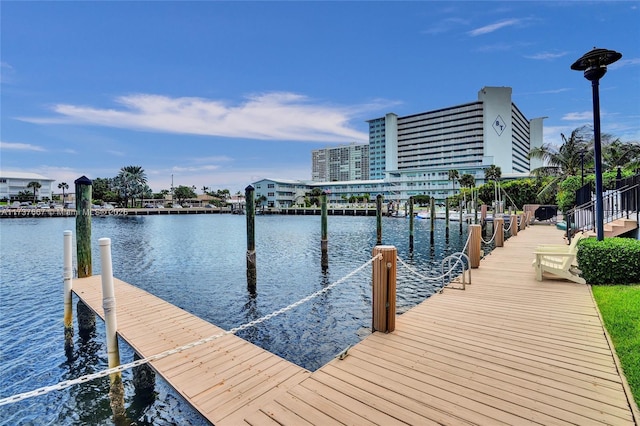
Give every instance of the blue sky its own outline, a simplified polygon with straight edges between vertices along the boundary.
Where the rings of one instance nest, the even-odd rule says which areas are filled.
[[[0,165],[3,171],[35,172],[71,184],[79,177],[114,177],[122,166],[142,165],[154,192],[180,185],[228,189],[233,193],[262,178],[311,179],[311,150],[368,140],[367,120],[392,112],[402,116],[475,101],[483,86],[512,86],[514,102],[528,119],[545,116],[544,142],[558,144],[563,134],[592,121],[591,84],[569,66],[593,47],[612,49],[624,54],[600,82],[602,131],[628,141],[640,141],[640,1],[422,2],[25,2],[1,1],[1,110]]]

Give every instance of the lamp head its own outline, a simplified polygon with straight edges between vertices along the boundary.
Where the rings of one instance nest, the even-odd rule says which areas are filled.
[[[599,79],[607,72],[607,65],[614,63],[622,57],[621,53],[612,50],[595,48],[588,52],[570,66],[572,70],[584,71],[585,78],[591,81]]]

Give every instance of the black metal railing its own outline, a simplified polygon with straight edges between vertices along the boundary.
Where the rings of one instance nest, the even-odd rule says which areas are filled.
[[[640,175],[618,180],[616,185],[618,189],[612,190],[603,195],[603,223],[608,223],[621,218],[632,218],[635,216],[636,221],[640,221]],[[569,210],[565,214],[565,218],[567,226],[567,236],[569,240],[574,233],[582,231],[595,229],[595,201],[592,196],[589,183],[576,191],[576,200],[581,202],[575,207]]]

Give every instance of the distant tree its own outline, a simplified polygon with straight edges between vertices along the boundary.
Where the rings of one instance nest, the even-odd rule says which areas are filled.
[[[494,165],[490,165],[490,166],[484,169],[485,180],[490,181],[500,181],[501,175],[501,168],[498,166]]]
[[[143,168],[139,166],[127,166],[121,168],[119,173],[114,180],[115,186],[123,199],[125,206],[128,206],[130,198],[132,200],[132,204],[135,204],[135,198],[139,196],[142,200],[147,180],[147,178]]]
[[[30,199],[32,197],[32,193],[30,191],[24,190],[18,192],[17,197],[18,201],[26,201]]]
[[[92,182],[92,195],[94,199],[98,200],[102,200],[106,202],[120,202],[120,197],[118,191],[114,186],[115,178],[95,178]]]
[[[459,182],[460,186],[464,187],[465,188],[471,188],[475,187],[475,178],[473,175],[469,174],[464,174],[460,177]]]
[[[231,197],[230,192],[228,189],[218,189],[213,195],[225,201],[229,199]]]
[[[28,189],[29,188],[32,188],[33,192],[33,202],[35,203],[37,200],[36,195],[37,197],[37,192],[42,186],[39,182],[35,181],[32,181],[27,184]]]
[[[320,206],[320,198],[318,198],[322,195],[323,191],[322,189],[318,187],[314,187],[311,191],[306,194],[308,198],[308,201],[307,206],[316,205],[316,206]]]
[[[418,194],[420,195],[415,195],[413,196],[414,202],[420,206],[425,206],[429,205],[431,197],[429,195],[423,194]]]
[[[612,171],[621,168],[633,171],[640,167],[640,143],[629,142],[629,143],[622,142],[618,139],[608,142],[602,144],[602,161],[603,171]]]
[[[261,207],[263,210],[264,208],[264,203],[267,201],[267,197],[265,195],[261,195],[255,199],[256,206]]]
[[[207,194],[207,190],[208,192],[210,188],[206,186],[203,186],[201,189],[203,193],[203,194]]]
[[[69,189],[69,185],[65,182],[62,182],[58,184],[58,189],[62,189],[63,197],[63,201],[62,199],[63,205],[66,200],[66,197],[65,190]]]
[[[544,165],[531,171],[532,176],[543,177],[549,176],[553,177],[544,188],[541,189],[538,195],[540,199],[547,197],[550,194],[558,192],[558,185],[569,176],[580,176],[582,172],[583,159],[587,164],[593,161],[593,154],[588,125],[574,130],[568,139],[561,133],[563,144],[558,148],[549,144],[545,144],[530,151],[528,157],[543,160]]]
[[[459,173],[459,171],[454,169],[450,169],[452,170],[448,170],[448,180],[452,181],[452,189],[455,196],[455,184],[456,180],[458,180],[460,176]]]
[[[196,198],[197,196],[193,187],[185,186],[180,186],[174,188],[174,197],[176,198],[177,204],[182,204],[186,200],[192,198]]]

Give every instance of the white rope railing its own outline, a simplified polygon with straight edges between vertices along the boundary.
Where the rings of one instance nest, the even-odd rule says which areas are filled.
[[[155,361],[162,359],[175,354],[212,341],[227,335],[235,334],[240,331],[250,328],[293,309],[325,293],[339,285],[361,271],[379,258],[382,258],[382,254],[373,257],[362,265],[340,279],[318,291],[285,307],[252,321],[222,332],[185,345],[174,348],[148,357],[90,374],[74,379],[63,381],[53,385],[43,387],[27,392],[18,394],[0,399],[0,406],[6,405],[34,397],[44,395],[51,392],[63,389],[117,373]]]
[[[490,240],[486,241],[481,235],[481,238],[482,242],[488,245],[489,244],[490,244],[494,241],[497,234],[497,228],[494,226],[493,234]],[[495,218],[494,219],[495,221]],[[495,225],[495,222],[494,223]]]
[[[445,262],[450,261],[452,258],[455,259],[455,263],[445,272],[441,271],[441,275],[433,277],[424,275],[417,271],[408,264],[398,256],[397,257],[398,262],[407,269],[411,273],[425,281],[440,282],[444,285],[447,277],[450,277],[459,265],[462,265],[462,271],[464,274],[465,266],[464,262],[461,258],[466,257],[463,252],[459,252],[451,255],[446,258],[442,260],[442,269],[444,269]]]
[[[517,222],[517,218],[515,221],[511,220],[509,222],[509,226],[504,229],[504,233],[506,234],[511,231],[512,225],[513,227],[513,222]]]

